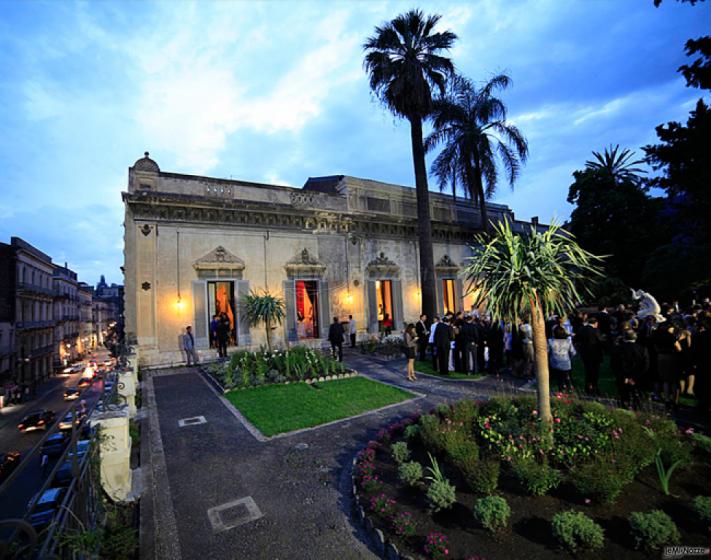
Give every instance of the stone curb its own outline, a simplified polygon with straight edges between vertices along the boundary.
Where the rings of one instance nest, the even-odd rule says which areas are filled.
[[[354,520],[362,525],[362,526],[371,546],[379,557],[385,560],[413,560],[412,556],[400,553],[395,543],[389,541],[383,531],[376,527],[371,517],[368,516],[367,511],[362,503],[357,489],[355,468],[357,463],[357,453],[352,457],[351,468],[351,475],[353,499]],[[361,448],[362,451],[368,446]]]

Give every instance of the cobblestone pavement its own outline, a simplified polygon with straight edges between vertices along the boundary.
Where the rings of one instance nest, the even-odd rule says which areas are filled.
[[[363,540],[358,526],[351,521],[350,466],[352,457],[376,432],[379,427],[418,411],[427,411],[438,403],[513,392],[517,385],[488,378],[475,381],[448,381],[422,375],[416,383],[406,382],[404,360],[387,361],[377,360],[348,351],[345,357],[347,364],[366,376],[425,394],[425,398],[335,424],[260,443],[249,433],[195,369],[179,368],[160,371],[149,375],[144,387],[148,408],[147,423],[148,437],[143,438],[148,476],[141,506],[141,557],[173,560],[190,559],[317,559],[340,560],[377,558]]]

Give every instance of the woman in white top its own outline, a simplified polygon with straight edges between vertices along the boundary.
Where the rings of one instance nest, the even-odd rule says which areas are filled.
[[[564,392],[573,392],[573,386],[570,374],[572,367],[572,359],[576,354],[574,347],[570,338],[564,327],[558,325],[553,328],[553,338],[548,340],[548,347],[550,371],[551,375],[556,379],[559,391]]]

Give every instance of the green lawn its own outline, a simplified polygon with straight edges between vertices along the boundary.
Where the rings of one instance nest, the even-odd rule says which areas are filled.
[[[416,360],[415,363],[415,369],[417,373],[432,375],[446,379],[465,380],[475,380],[484,377],[484,375],[479,373],[472,375],[468,375],[457,372],[451,372],[447,375],[443,375],[438,371],[434,369],[431,360],[420,361]]]
[[[266,436],[270,436],[303,428],[312,427],[332,421],[356,415],[367,411],[407,400],[415,396],[406,391],[361,377],[350,378],[309,385],[305,383],[293,383],[286,385],[270,385],[237,391],[228,392],[225,397],[255,426]]]

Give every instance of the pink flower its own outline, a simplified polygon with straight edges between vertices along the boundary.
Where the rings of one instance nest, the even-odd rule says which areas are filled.
[[[490,427],[491,427],[489,422],[487,422],[484,424],[484,428],[486,429],[490,429]]]
[[[532,415],[536,416],[538,415],[538,411],[534,409],[532,412]]]
[[[694,428],[690,426],[683,432],[687,435],[692,435],[694,432]]]
[[[553,420],[558,424],[561,423],[561,419],[557,417]]]
[[[588,498],[585,498],[584,502],[587,506],[588,505],[591,503],[591,500]]]

